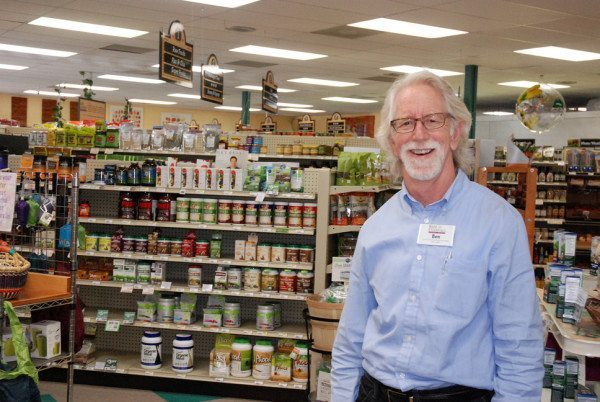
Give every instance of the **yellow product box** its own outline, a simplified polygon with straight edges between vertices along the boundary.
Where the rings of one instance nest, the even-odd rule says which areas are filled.
[[[45,320],[40,322],[32,323],[30,327],[31,329],[32,346],[31,357],[34,358],[42,358],[46,359],[55,357],[61,354],[61,329],[59,321]]]
[[[2,336],[2,357],[1,355],[2,362],[6,363],[16,361],[16,354],[15,349],[12,338],[12,333],[10,332],[10,328],[6,327],[4,330],[5,332]],[[32,346],[31,338],[30,329],[29,325],[25,324],[21,324],[24,338],[30,350],[31,350]]]

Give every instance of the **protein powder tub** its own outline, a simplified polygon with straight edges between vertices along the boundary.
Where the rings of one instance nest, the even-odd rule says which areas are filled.
[[[231,347],[231,361],[230,366],[231,370],[230,374],[235,377],[248,377],[252,375],[252,346],[249,340],[245,338],[235,338],[235,339]]]
[[[227,289],[232,290],[240,290],[242,287],[242,272],[240,268],[232,267],[234,268],[229,268],[227,274]]]
[[[194,362],[194,344],[192,335],[188,334],[177,334],[173,342],[172,370],[178,373],[188,373],[193,370]]]
[[[232,221],[232,201],[228,200],[218,200],[218,222],[221,223],[231,223]]]
[[[142,284],[146,284],[150,283],[151,271],[151,263],[149,262],[138,262],[136,272],[136,282]]]
[[[271,260],[271,245],[268,243],[258,243],[257,248],[257,261],[266,262],[270,262]]]
[[[302,245],[300,246],[299,247],[299,259],[298,261],[302,263],[312,263],[314,260],[314,247],[309,245]]]
[[[217,223],[217,200],[211,199],[203,199],[203,222],[208,223]]]
[[[303,212],[302,216],[303,216],[302,226],[306,228],[315,228],[316,224],[317,204],[315,203],[304,203],[303,206]]]
[[[198,256],[208,256],[209,254],[209,248],[210,242],[206,240],[200,240],[196,241],[195,251],[195,255]]]
[[[128,237],[123,237],[122,248],[123,252],[134,252],[135,250],[135,244],[136,238],[132,236],[126,236]]]
[[[308,383],[309,367],[309,361],[308,348],[306,344],[302,343],[298,343],[294,348],[290,356],[292,359],[292,379],[297,382],[304,383]]]
[[[223,307],[223,326],[230,328],[237,328],[241,326],[241,312],[239,303],[225,303]]]
[[[291,270],[285,270],[280,273],[279,282],[279,292],[295,292],[296,290],[297,275],[295,271]]]
[[[260,204],[259,211],[259,217],[258,222],[260,226],[273,226],[273,202],[264,201]]]
[[[302,227],[302,219],[303,203],[289,203],[288,210],[288,227]]]
[[[275,319],[274,306],[266,304],[264,305],[258,305],[257,309],[256,322],[256,328],[259,330],[264,330],[273,331],[275,328]]]
[[[200,286],[202,283],[202,269],[200,265],[190,265],[188,268],[188,286]]]
[[[271,363],[273,355],[274,348],[270,341],[258,340],[255,345],[253,349],[253,364],[252,375],[255,379],[264,380],[269,380],[271,375]]]
[[[258,203],[254,201],[247,201],[245,207],[245,224],[250,225],[257,225],[258,223]]]
[[[244,200],[233,200],[232,203],[231,210],[232,208],[231,214],[232,212],[231,222],[234,224],[244,224],[245,220],[245,211],[246,201]]]
[[[178,197],[176,200],[176,222],[189,222],[190,218],[190,198],[184,197]]]
[[[314,274],[310,271],[302,270],[297,275],[297,280],[296,291],[297,293],[312,294],[314,285],[313,284],[314,278]]]
[[[202,210],[203,204],[202,199],[194,198],[193,197],[190,201],[190,207],[189,218],[190,222],[202,222]]]
[[[261,275],[261,292],[277,292],[278,288],[278,275],[279,277],[278,271],[274,269],[269,269],[267,268],[262,270]]]
[[[162,297],[158,299],[157,310],[157,321],[165,323],[173,323],[175,304],[175,299],[171,297],[171,298]]]
[[[98,238],[98,251],[103,252],[110,252],[111,250],[111,235],[107,234],[100,234]]]
[[[277,262],[282,263],[286,261],[286,245],[282,244],[273,244],[271,247],[271,261],[273,262]]]
[[[274,204],[273,221],[273,225],[277,227],[286,227],[287,225],[288,207],[288,203],[284,202],[275,202]]]
[[[274,327],[277,328],[281,327],[282,315],[281,303],[279,302],[267,302],[266,305],[270,305],[273,306],[274,312]]]
[[[159,369],[162,365],[162,338],[159,331],[145,331],[141,340],[141,367],[145,369]]]
[[[261,279],[261,270],[258,268],[247,268],[244,270],[243,287],[244,291],[252,291],[250,292],[260,291]]]

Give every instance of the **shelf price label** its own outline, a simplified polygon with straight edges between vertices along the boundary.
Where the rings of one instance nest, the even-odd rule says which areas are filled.
[[[136,314],[135,312],[130,312],[126,311],[125,313],[124,311],[123,324],[130,325],[134,323]]]
[[[106,309],[99,309],[98,311],[97,309],[96,320],[99,323],[103,322],[107,322],[108,318],[108,313],[110,312]]]
[[[160,289],[163,290],[167,290],[171,289],[172,283],[172,282],[163,281],[161,284]]]
[[[152,295],[154,292],[154,287],[152,286],[145,286],[142,290],[142,294],[147,295]]]
[[[120,328],[121,322],[118,320],[107,320],[105,326],[105,331],[108,332],[118,332]]]
[[[120,293],[132,293],[134,288],[134,284],[132,283],[126,283],[124,284],[123,284],[120,291],[122,292]]]

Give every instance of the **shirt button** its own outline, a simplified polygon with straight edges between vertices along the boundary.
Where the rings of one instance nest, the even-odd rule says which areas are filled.
[[[425,218],[424,221],[424,223],[428,224],[429,223],[429,219],[427,218]]]
[[[422,259],[422,256],[421,255],[417,255],[416,259],[419,261],[423,260]]]

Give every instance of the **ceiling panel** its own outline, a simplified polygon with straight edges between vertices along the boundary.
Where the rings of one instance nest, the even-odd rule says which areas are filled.
[[[396,14],[389,17],[410,22],[431,25],[470,32],[475,32],[486,31],[492,29],[499,29],[510,26],[515,26],[512,22],[494,20],[489,17],[485,18],[449,12],[431,8],[422,8],[420,9]]]
[[[600,32],[599,28],[600,24],[600,19],[596,19],[576,17],[568,17],[570,18],[565,18],[555,21],[551,24],[534,24],[531,26],[543,29],[556,29],[569,34],[585,36],[590,36],[600,38]],[[600,8],[600,0],[598,3],[598,8]],[[571,35],[567,35],[568,37],[572,37]]]
[[[505,0],[514,3],[518,3],[538,8],[538,9],[553,10],[565,13],[586,17],[600,16],[600,8],[597,0],[572,0],[568,1],[562,0]]]

